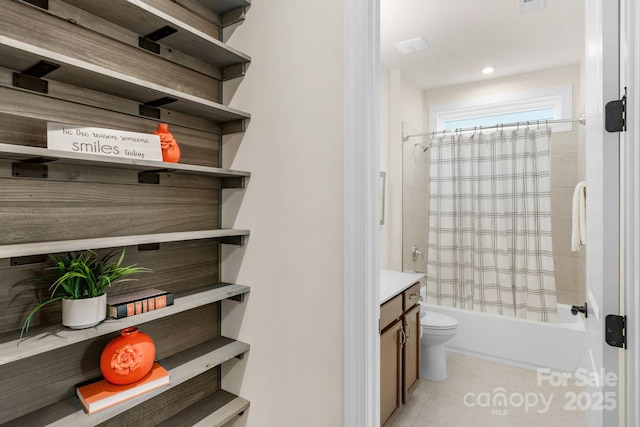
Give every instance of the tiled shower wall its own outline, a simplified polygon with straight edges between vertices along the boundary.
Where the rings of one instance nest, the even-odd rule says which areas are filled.
[[[551,197],[553,244],[557,298],[559,303],[575,305],[582,305],[585,300],[585,288],[584,281],[580,282],[579,277],[584,275],[584,266],[581,267],[578,261],[578,252],[571,251],[572,211],[572,201],[575,188],[578,182],[578,136],[582,133],[578,128],[580,124],[573,124],[574,131],[553,133],[551,140]],[[580,251],[585,252],[584,246]]]
[[[403,170],[402,176],[403,182],[402,186],[403,192],[403,252],[402,257],[403,271],[426,272],[429,214],[428,216],[429,186],[429,152],[423,149],[429,142],[427,137],[417,137],[403,142],[403,154],[402,158]],[[418,134],[422,132],[404,123],[403,128],[403,133]],[[422,254],[413,260],[411,249],[414,244]]]

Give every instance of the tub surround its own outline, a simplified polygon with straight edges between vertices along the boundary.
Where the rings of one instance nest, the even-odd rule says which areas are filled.
[[[585,367],[586,343],[586,333],[583,317],[570,315],[570,305],[558,304],[559,322],[555,323],[543,322],[441,306],[429,303],[425,305],[427,311],[445,314],[455,318],[458,322],[458,332],[446,345],[447,351],[455,352],[498,362],[527,369],[547,368],[555,371],[571,373]]]
[[[383,304],[402,292],[426,276],[424,273],[411,273],[388,270],[381,270],[380,275],[380,304]]]

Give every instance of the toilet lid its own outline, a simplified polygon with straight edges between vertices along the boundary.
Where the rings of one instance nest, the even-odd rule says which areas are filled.
[[[431,311],[427,311],[421,319],[421,325],[428,328],[437,329],[451,329],[456,327],[458,323],[457,320],[447,315]]]

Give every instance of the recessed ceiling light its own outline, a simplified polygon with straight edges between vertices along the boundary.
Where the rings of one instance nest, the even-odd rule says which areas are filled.
[[[402,53],[405,54],[416,52],[429,48],[428,42],[422,37],[417,37],[419,38],[415,38],[395,43],[396,48]]]
[[[495,68],[491,66],[487,66],[482,69],[482,73],[485,74],[490,74],[494,72],[495,70]]]

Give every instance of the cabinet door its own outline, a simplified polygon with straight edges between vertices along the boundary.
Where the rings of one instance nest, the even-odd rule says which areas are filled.
[[[412,308],[404,313],[403,319],[404,324],[403,328],[406,335],[406,341],[403,348],[403,387],[402,394],[403,402],[406,403],[412,393],[419,383],[420,361],[420,334],[421,330],[420,315],[420,305],[416,305]]]
[[[381,349],[380,354],[380,415],[381,425],[384,426],[396,413],[401,408],[402,386],[402,348],[401,344],[403,339],[402,324],[402,319],[395,322],[380,335],[380,345]]]

